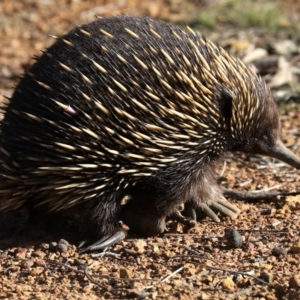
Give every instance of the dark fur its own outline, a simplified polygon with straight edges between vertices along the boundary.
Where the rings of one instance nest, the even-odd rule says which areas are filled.
[[[11,201],[10,210],[25,205],[36,205],[48,199],[49,210],[58,203],[57,209],[64,209],[63,204],[81,195],[92,195],[95,188],[107,183],[104,194],[78,203],[78,211],[82,213],[87,223],[100,235],[109,234],[116,230],[120,218],[134,230],[146,234],[154,234],[163,231],[165,218],[181,203],[189,202],[196,206],[214,201],[221,193],[213,178],[213,164],[225,151],[238,150],[258,153],[261,146],[257,141],[264,135],[269,143],[275,140],[280,130],[277,111],[272,97],[264,82],[255,78],[246,83],[252,96],[260,98],[260,114],[255,116],[251,126],[236,137],[232,137],[232,125],[233,103],[246,101],[246,96],[239,92],[238,99],[232,98],[232,89],[240,86],[228,86],[219,78],[219,85],[214,87],[214,96],[211,100],[218,116],[219,128],[212,124],[209,115],[195,113],[193,117],[210,126],[218,135],[219,144],[204,143],[210,139],[209,133],[199,140],[191,135],[190,141],[198,144],[184,151],[165,147],[161,156],[167,158],[172,156],[178,159],[175,163],[170,162],[156,171],[151,171],[148,167],[137,165],[137,159],[126,159],[122,156],[114,157],[105,148],[114,149],[123,154],[127,152],[144,155],[146,161],[151,161],[154,167],[160,163],[149,159],[156,154],[145,154],[144,147],[155,148],[154,138],[168,140],[173,133],[184,133],[181,124],[182,120],[173,115],[163,114],[154,100],[144,97],[147,84],[159,95],[164,106],[170,107],[170,102],[175,102],[178,111],[186,113],[191,108],[189,103],[182,103],[162,85],[157,75],[151,70],[144,70],[132,57],[133,52],[148,65],[152,62],[176,91],[191,92],[190,87],[176,78],[175,73],[182,70],[189,75],[193,71],[183,67],[181,54],[175,51],[176,47],[189,58],[190,63],[201,71],[201,66],[188,42],[188,38],[196,42],[198,37],[185,33],[177,27],[149,19],[121,16],[100,19],[82,26],[91,36],[84,35],[76,28],[64,37],[75,46],[68,46],[60,39],[46,51],[50,56],[43,54],[17,87],[6,110],[4,119],[1,125],[1,147],[11,154],[10,158],[2,153],[0,172],[2,176],[0,186],[2,206]],[[100,165],[97,169],[85,169],[75,172],[61,170],[39,171],[39,167],[72,167],[83,163],[92,163]],[[67,193],[60,194],[58,181],[65,181],[71,183],[94,183],[88,187],[69,188]],[[141,173],[152,173],[146,178],[117,174],[121,167],[136,169]],[[149,45],[156,49],[166,49],[177,65],[172,65],[160,54],[150,52]],[[89,128],[100,136],[99,141],[84,132],[76,134],[69,125],[79,128]],[[204,44],[198,48],[207,61],[213,65],[213,55]],[[120,108],[135,117],[135,121],[121,117],[115,112],[114,107]],[[135,143],[125,147],[115,142],[120,134]],[[100,100],[111,113],[108,117],[95,106],[94,100]],[[146,122],[165,128],[165,132],[153,132],[145,127]],[[151,114],[132,105],[133,97],[148,107]],[[70,106],[76,113],[72,114],[62,110],[53,100]],[[107,70],[107,75],[96,70],[89,59],[96,61]],[[76,147],[76,151],[59,148],[54,142],[64,143]],[[141,36],[138,41],[124,32],[124,26]],[[127,94],[116,87],[111,78],[116,79],[128,89]],[[149,34],[149,23],[162,36],[161,40]],[[151,137],[150,141],[137,139],[133,132],[140,132]],[[123,209],[120,217],[122,198],[130,194],[130,200]],[[66,72],[59,65],[59,61],[73,69],[72,73]],[[45,120],[38,122],[25,115],[24,111]],[[35,79],[51,86],[52,92],[40,86]],[[112,39],[100,33],[99,27],[116,37]],[[115,58],[118,52],[129,62],[125,64]],[[86,84],[79,72],[87,76],[93,84]],[[202,134],[204,129],[196,125],[193,130]],[[115,133],[109,135],[105,130],[105,126],[113,129]],[[171,34],[171,29],[181,36],[181,41]],[[116,96],[110,95],[107,85],[116,92]],[[85,101],[82,92],[89,96],[93,101]],[[108,168],[100,167],[103,163],[114,165]],[[96,150],[106,153],[103,157],[96,154]],[[131,79],[140,84],[139,88],[133,85]],[[205,86],[205,76],[198,78]],[[185,146],[184,141],[179,140],[176,144]],[[171,130],[168,125],[179,129],[175,132]],[[109,52],[102,51],[101,46],[105,46]],[[204,156],[197,154],[206,149]],[[101,116],[103,122],[98,121],[97,116]],[[104,178],[113,178],[106,183]],[[82,145],[92,150],[85,150]],[[14,111],[21,112],[17,116]]]

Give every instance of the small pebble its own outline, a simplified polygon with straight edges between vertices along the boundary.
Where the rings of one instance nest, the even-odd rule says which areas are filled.
[[[50,242],[49,245],[49,250],[54,251],[56,251],[57,243],[58,242]]]
[[[236,289],[236,285],[233,281],[232,278],[228,277],[226,278],[222,281],[222,284],[223,288],[227,289],[231,291],[235,291]]]
[[[287,254],[287,249],[286,249],[282,247],[276,247],[271,250],[272,255],[277,256],[275,257],[284,256]]]
[[[32,267],[34,263],[32,260],[23,260],[20,265],[22,269],[28,269]]]
[[[70,245],[69,244],[66,240],[62,239],[60,239],[56,248],[57,250],[58,251],[62,253],[63,253],[67,252]]]
[[[132,273],[128,270],[123,268],[121,268],[119,272],[120,276],[120,278],[123,278],[128,279],[132,277],[131,274]]]
[[[291,248],[291,250],[290,248],[291,253],[295,254],[299,254],[300,252],[300,241],[297,241]]]
[[[70,245],[66,240],[62,239],[60,239],[58,243],[56,242],[50,242],[49,247],[50,250],[54,252],[59,251],[57,252],[63,253],[67,252]]]
[[[229,246],[236,248],[240,248],[243,244],[243,239],[239,232],[232,228],[229,228],[225,229],[225,237]]]
[[[289,281],[289,287],[292,288],[300,288],[300,275],[296,274],[297,275],[292,276]]]
[[[254,244],[248,241],[247,240],[244,244],[243,242],[242,248],[245,252],[249,252],[253,251],[255,247]]]

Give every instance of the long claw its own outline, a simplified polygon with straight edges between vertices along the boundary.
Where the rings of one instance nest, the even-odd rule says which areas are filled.
[[[236,213],[240,213],[240,209],[239,209],[224,198],[224,199],[221,200],[221,199],[215,202],[217,202],[221,204],[221,205]]]
[[[106,235],[108,236],[104,236],[99,240],[95,243],[90,246],[97,244],[100,244],[105,241],[111,237],[115,236],[114,235],[112,236]],[[79,245],[76,247],[81,248],[85,245],[90,243],[92,241],[88,239],[85,240],[81,241]]]
[[[204,204],[196,202],[187,202],[185,205],[183,216],[195,221],[202,219],[205,217],[209,217],[211,219],[216,222],[220,222],[220,218],[217,215],[217,211],[224,215],[229,217],[235,219],[240,211],[239,209],[228,201],[222,195],[218,195],[217,199],[213,201],[211,200]],[[178,221],[182,222],[179,218]]]
[[[77,247],[77,248],[81,248],[86,244],[89,242],[86,240],[82,240]]]
[[[79,253],[84,253],[91,252],[99,250],[105,249],[105,248],[117,243],[122,240],[126,237],[127,233],[125,230],[121,229],[114,234],[110,236],[105,236],[100,239],[100,240],[89,246],[82,249],[80,249]],[[84,241],[80,243],[80,246],[82,246],[87,242],[85,241]]]
[[[196,222],[197,220],[197,213],[195,208],[191,205],[186,204],[184,210],[184,216],[185,216]]]
[[[172,213],[171,218],[175,219],[176,220],[181,223],[190,227],[194,227],[196,224],[196,214],[194,209],[195,218],[192,218],[187,215],[187,216],[182,215],[180,211],[177,209]]]
[[[220,219],[219,218],[213,210],[211,209],[210,208],[208,205],[205,205],[201,207],[202,210],[206,215],[207,216],[212,219],[212,220],[216,222],[220,222]]]
[[[215,201],[216,202],[212,202],[210,206],[212,207],[223,214],[224,215],[228,216],[232,218],[236,218],[237,216],[235,212],[229,209],[225,206],[223,202],[219,202]]]

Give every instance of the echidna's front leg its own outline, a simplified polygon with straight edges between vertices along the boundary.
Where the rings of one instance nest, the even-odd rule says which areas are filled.
[[[191,198],[185,205],[184,210],[182,214],[194,220],[198,220],[203,218],[206,216],[217,222],[221,222],[217,214],[218,212],[222,214],[231,218],[236,218],[240,211],[237,207],[232,204],[223,196],[222,191],[213,181],[208,184],[200,184],[198,189],[196,189],[194,194]]]
[[[220,222],[220,219],[217,214],[218,212],[222,214],[231,218],[236,218],[240,210],[235,206],[229,202],[221,195],[219,197],[213,200],[208,201],[208,203],[201,203],[201,201],[198,197],[186,203],[185,208],[183,214],[188,217],[194,220],[199,220],[207,216],[216,222]]]

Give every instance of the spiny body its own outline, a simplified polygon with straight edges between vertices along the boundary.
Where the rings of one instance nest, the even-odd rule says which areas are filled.
[[[276,143],[280,134],[279,116],[272,96],[264,81],[238,59],[232,57],[224,50],[199,35],[162,22],[144,18],[119,16],[105,18],[77,27],[45,51],[20,82],[8,104],[1,126],[0,150],[1,154],[0,210],[16,209],[24,205],[46,205],[50,211],[63,210],[76,206],[98,236],[110,234],[116,230],[121,217],[133,230],[146,234],[151,234],[163,231],[165,217],[174,211],[179,203],[189,203],[193,207],[206,206],[224,199],[213,178],[213,163],[226,151],[263,152],[260,145]],[[130,199],[126,205],[121,205],[122,199],[129,195]]]

